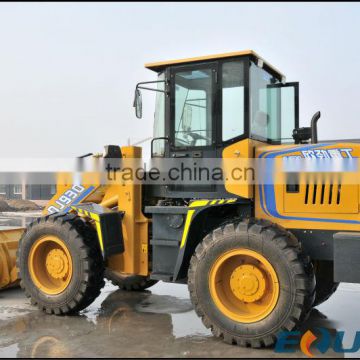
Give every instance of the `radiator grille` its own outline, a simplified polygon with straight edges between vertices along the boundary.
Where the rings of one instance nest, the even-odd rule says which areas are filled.
[[[339,205],[341,201],[341,192],[342,184],[318,184],[314,183],[310,184],[308,183],[305,188],[304,203],[307,205],[313,205],[317,204],[324,205]]]

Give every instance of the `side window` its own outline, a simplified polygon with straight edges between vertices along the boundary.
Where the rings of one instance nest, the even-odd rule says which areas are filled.
[[[261,135],[266,139],[278,142],[285,142],[293,141],[292,132],[295,126],[295,89],[290,86],[282,86],[279,84],[275,85],[267,85],[267,88],[261,90],[263,101],[260,102],[262,111],[268,114],[268,121],[265,127],[264,125],[265,133]]]
[[[279,116],[278,109],[279,111],[278,100],[278,88],[270,88],[269,85],[265,85],[266,87],[259,89],[258,96],[258,108],[252,118],[251,127],[253,134],[261,139],[279,139],[279,127],[277,126],[279,121]]]
[[[222,140],[225,141],[243,134],[244,132],[244,66],[242,62],[228,62],[223,64],[222,69]]]
[[[175,146],[179,147],[196,146],[204,146],[211,145],[212,141],[212,116],[213,112],[212,95],[213,90],[212,77],[212,69],[197,70],[181,72],[176,73],[175,78]]]
[[[295,98],[296,100],[296,96],[295,87],[291,86],[281,87],[281,120],[282,118],[281,125],[281,138],[288,142],[293,140],[292,135],[296,122],[296,116],[297,112]]]
[[[250,69],[250,125],[251,137],[263,141],[269,141],[275,143],[293,143],[292,132],[297,125],[298,121],[298,83],[291,83],[281,84],[280,81],[263,69],[252,63]]]

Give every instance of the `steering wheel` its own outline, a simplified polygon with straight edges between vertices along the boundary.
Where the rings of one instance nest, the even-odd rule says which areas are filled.
[[[197,140],[205,140],[207,142],[211,142],[211,138],[201,135],[195,132],[190,132],[190,131],[186,133],[186,134],[192,137],[193,141],[191,142],[191,146],[195,146]]]
[[[175,137],[175,142],[183,146],[195,146],[197,140],[204,140],[207,142],[211,142],[211,138],[201,135],[195,132],[194,132],[189,131],[184,134],[187,135],[191,136],[192,140],[191,142],[186,141],[186,140],[181,138]]]
[[[185,140],[181,138],[175,137],[175,144],[178,146],[190,146],[191,144]]]

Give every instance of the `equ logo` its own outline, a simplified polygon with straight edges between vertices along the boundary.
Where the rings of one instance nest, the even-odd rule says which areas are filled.
[[[356,332],[352,346],[348,348],[343,348],[344,331],[336,331],[334,335],[332,336],[329,330],[325,328],[316,328],[316,336],[311,330],[307,330],[303,335],[300,331],[287,331],[279,333],[274,351],[280,353],[286,353],[295,352],[297,344],[306,356],[311,357],[315,356],[310,348],[312,344],[320,353],[325,354],[330,348],[336,353],[354,353],[360,350],[360,331]]]

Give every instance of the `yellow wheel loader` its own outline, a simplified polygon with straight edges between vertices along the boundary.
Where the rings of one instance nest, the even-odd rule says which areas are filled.
[[[360,282],[360,237],[359,184],[346,178],[359,172],[343,170],[340,160],[355,168],[360,146],[356,141],[335,140],[317,143],[317,122],[321,113],[314,114],[310,127],[299,127],[299,87],[297,82],[287,83],[284,75],[253,51],[231,53],[146,64],[146,67],[157,74],[157,80],[136,84],[134,105],[137,117],[142,117],[141,90],[156,91],[154,136],[151,142],[151,158],[155,161],[220,161],[226,173],[231,165],[252,159],[264,162],[265,169],[260,181],[232,181],[226,176],[220,181],[213,183],[175,181],[169,184],[160,181],[150,184],[132,180],[121,183],[95,181],[90,177],[79,182],[59,183],[56,194],[44,210],[44,214],[25,230],[18,245],[17,264],[22,287],[33,303],[48,314],[62,315],[77,312],[88,306],[99,294],[106,277],[126,290],[142,290],[159,281],[187,284],[196,313],[213,334],[228,343],[244,346],[259,347],[272,345],[281,331],[295,329],[306,319],[312,307],[328,299],[336,289],[339,282]],[[142,149],[138,147],[108,145],[102,154],[88,155],[96,158],[135,162],[142,159]],[[318,165],[337,163],[336,169],[319,170]],[[303,166],[302,160],[317,160],[308,169]],[[5,271],[5,285],[15,278]],[[279,161],[290,166],[290,171],[275,164]]]

